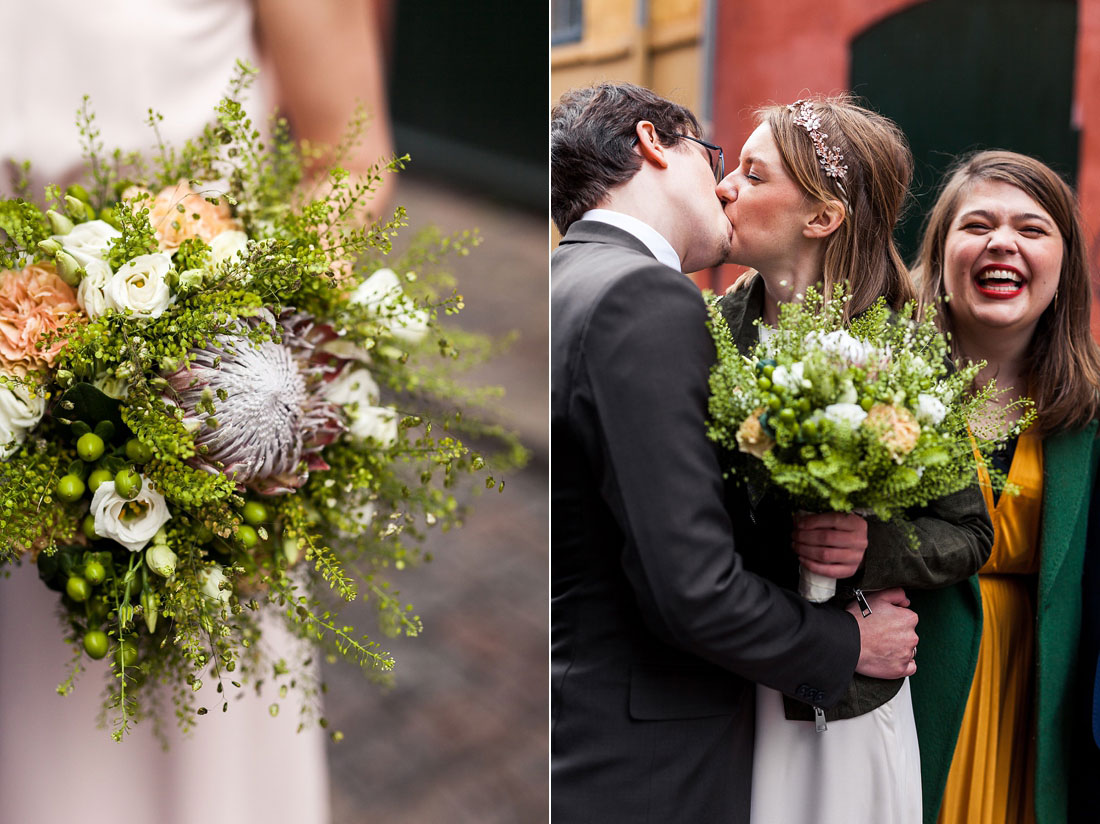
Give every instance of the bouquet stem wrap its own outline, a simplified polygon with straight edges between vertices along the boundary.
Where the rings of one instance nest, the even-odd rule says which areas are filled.
[[[811,571],[800,564],[799,573],[799,594],[811,602],[820,603],[828,601],[836,594],[836,579]]]

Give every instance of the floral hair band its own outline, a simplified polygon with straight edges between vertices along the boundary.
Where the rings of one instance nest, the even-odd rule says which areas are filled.
[[[813,101],[801,99],[787,105],[788,110],[795,113],[794,123],[806,130],[813,144],[819,162],[826,176],[834,178],[843,191],[842,179],[847,175],[848,167],[843,163],[844,157],[839,146],[827,146],[828,133],[822,132],[820,115],[815,112]]]

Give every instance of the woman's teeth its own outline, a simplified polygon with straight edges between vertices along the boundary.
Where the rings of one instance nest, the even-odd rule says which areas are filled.
[[[1008,270],[987,270],[978,275],[977,282],[982,289],[993,291],[1014,292],[1019,290],[1024,284],[1023,278],[1016,273]]]

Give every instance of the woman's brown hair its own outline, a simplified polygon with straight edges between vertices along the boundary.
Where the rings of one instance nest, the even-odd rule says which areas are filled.
[[[913,170],[912,154],[903,133],[893,121],[856,103],[851,95],[808,98],[819,121],[816,129],[826,135],[825,143],[840,150],[846,170],[842,179],[826,175],[809,131],[796,120],[799,104],[766,106],[756,110],[756,122],[768,124],[787,172],[808,196],[822,202],[839,201],[846,210],[841,225],[824,240],[823,292],[829,298],[837,284],[847,283],[851,298],[844,313],[847,320],[866,310],[880,296],[884,296],[889,306],[896,311],[915,297],[908,271],[892,237],[905,203]]]
[[[1039,160],[1010,151],[988,150],[964,156],[951,167],[926,223],[914,272],[923,308],[938,304],[945,295],[944,267],[946,238],[964,196],[976,181],[1005,182],[1025,192],[1052,217],[1065,244],[1057,295],[1038,320],[1023,371],[1028,381],[1027,392],[1036,403],[1038,432],[1044,435],[1058,430],[1079,429],[1100,414],[1100,349],[1092,338],[1090,327],[1091,289],[1086,243],[1079,205],[1073,190],[1059,175]],[[937,308],[937,321],[945,333],[953,332],[949,302]],[[953,352],[958,358],[957,341],[952,340]]]

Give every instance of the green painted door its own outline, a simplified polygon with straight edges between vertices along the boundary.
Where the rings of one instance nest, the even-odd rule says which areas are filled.
[[[1078,132],[1073,123],[1072,110],[1077,4],[1071,0],[928,0],[892,16],[866,30],[852,42],[850,88],[883,114],[895,120],[909,138],[915,158],[914,198],[897,235],[904,258],[913,260],[923,220],[934,199],[943,174],[955,155],[976,149],[1001,148],[1033,155],[1054,167],[1071,183],[1077,182]]]

